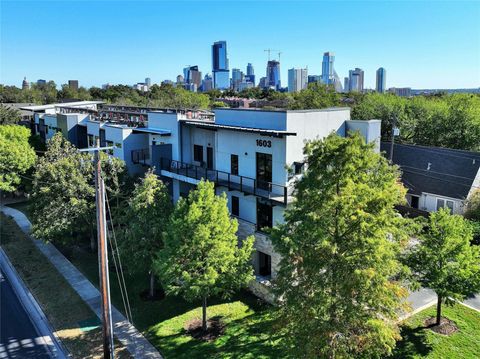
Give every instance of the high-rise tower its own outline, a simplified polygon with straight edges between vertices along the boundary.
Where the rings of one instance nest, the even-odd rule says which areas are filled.
[[[212,46],[212,68],[214,87],[217,89],[228,89],[230,85],[229,80],[229,66],[227,54],[227,45],[226,41],[217,41]]]
[[[382,67],[380,67],[376,72],[376,91],[382,93],[384,93],[386,88],[386,70]]]

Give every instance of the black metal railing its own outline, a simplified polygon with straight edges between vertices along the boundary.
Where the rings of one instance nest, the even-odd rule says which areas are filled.
[[[132,150],[131,153],[131,158],[133,163],[136,164],[149,165],[150,154],[149,149],[139,149],[137,150]]]
[[[289,194],[288,187],[239,175],[234,175],[230,173],[212,169],[205,167],[164,158],[160,158],[159,168],[163,170],[199,180],[203,178],[217,184],[217,185],[226,187],[230,190],[237,190],[244,193],[254,195],[284,204],[287,204]]]

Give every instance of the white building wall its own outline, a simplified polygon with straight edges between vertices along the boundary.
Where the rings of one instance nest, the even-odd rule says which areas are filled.
[[[172,159],[179,161],[181,160],[181,150],[180,127],[176,113],[150,112],[148,114],[148,128],[159,129],[163,129],[171,131],[171,135],[167,137],[161,137],[158,135],[150,135],[150,143],[151,144],[153,138],[158,138],[160,142],[167,144],[172,144]]]
[[[286,147],[285,142],[285,138],[278,138],[251,133],[226,130],[217,130],[216,169],[222,171],[230,173],[231,169],[231,155],[236,154],[239,158],[239,175],[256,179],[256,152],[272,154],[272,183],[285,185],[287,181],[287,172],[285,168]],[[267,141],[267,148],[266,146],[257,146],[257,140]],[[268,147],[269,143],[272,147]]]
[[[445,201],[452,201],[454,205],[453,210],[453,214],[462,214],[463,212],[464,202],[461,200],[453,198],[432,194],[427,193],[423,193],[419,200],[419,208],[426,211],[431,212],[437,211],[437,199],[442,199]]]
[[[52,138],[56,133],[56,128],[58,128],[57,118],[55,114],[45,114],[43,117],[45,126],[48,126],[48,131],[46,134],[46,140],[48,140]]]
[[[291,166],[294,161],[302,162],[304,158],[303,151],[306,141],[316,139],[320,139],[324,138],[333,132],[337,133],[342,136],[345,136],[345,121],[350,120],[350,108],[341,108],[337,109],[330,109],[323,111],[287,111],[287,131],[296,133],[296,136],[287,136],[286,145],[286,165]]]
[[[241,109],[222,109],[220,108],[215,110],[215,123],[217,124],[252,128],[269,129],[278,130],[282,131],[286,130],[286,111],[271,111],[248,109],[249,110]]]

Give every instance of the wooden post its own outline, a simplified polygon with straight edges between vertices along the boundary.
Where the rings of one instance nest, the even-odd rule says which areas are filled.
[[[96,167],[95,174],[96,201],[97,213],[98,256],[99,260],[99,272],[101,299],[102,319],[103,346],[104,352],[104,359],[113,359],[114,357],[112,321],[110,299],[109,275],[108,270],[108,258],[106,238],[106,223],[105,200],[105,189],[103,180],[101,177],[101,164],[99,150],[95,151],[95,163]],[[97,147],[100,148],[100,142],[97,138]]]

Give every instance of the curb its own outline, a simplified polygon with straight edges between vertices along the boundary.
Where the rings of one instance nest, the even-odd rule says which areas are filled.
[[[42,339],[44,345],[50,353],[51,358],[65,359],[70,357],[64,353],[69,353],[63,346],[51,327],[47,318],[39,305],[31,293],[28,289],[10,261],[8,257],[2,248],[0,248],[0,266],[11,284],[13,289],[21,304],[25,310],[36,330],[38,334]]]

